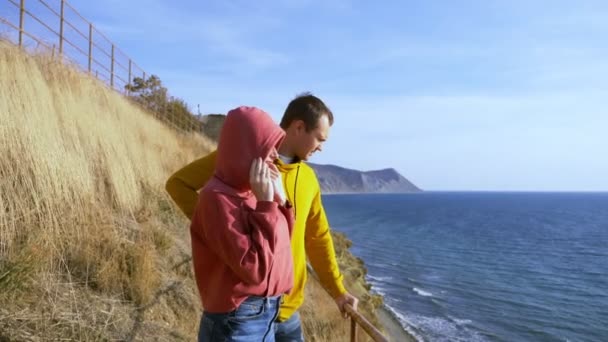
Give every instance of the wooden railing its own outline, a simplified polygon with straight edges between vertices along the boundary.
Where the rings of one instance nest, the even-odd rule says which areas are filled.
[[[359,325],[374,341],[379,342],[386,342],[389,340],[377,329],[362,315],[351,306],[346,304],[346,309],[351,319],[351,327],[350,334],[351,342],[357,342],[357,325]]]
[[[358,331],[357,329],[359,325],[365,332],[371,338],[376,342],[385,342],[389,341],[385,336],[364,317],[361,313],[354,309],[351,305],[347,304],[346,307],[346,311],[350,318],[350,342],[356,342],[358,338]],[[318,280],[319,279],[310,264],[307,264],[308,273],[310,274]]]

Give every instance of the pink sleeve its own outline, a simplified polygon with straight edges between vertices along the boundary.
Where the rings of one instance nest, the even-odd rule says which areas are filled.
[[[278,204],[273,202],[258,202],[256,209],[252,211],[245,208],[218,193],[207,193],[201,204],[204,212],[199,216],[204,218],[202,234],[209,246],[237,275],[243,282],[251,284],[259,284],[266,280],[272,266],[274,251],[281,248],[280,244],[285,242],[283,236],[288,234],[283,214],[279,209]]]

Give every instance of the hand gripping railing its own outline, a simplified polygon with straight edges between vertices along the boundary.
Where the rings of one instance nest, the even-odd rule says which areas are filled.
[[[350,326],[350,342],[357,342],[357,325],[361,326],[362,329],[376,342],[386,342],[389,340],[375,327],[362,315],[357,311],[350,305],[346,303],[345,309],[349,316],[351,321]],[[310,274],[318,280],[320,280],[310,264],[307,264],[308,273]],[[325,291],[329,294],[329,292]]]

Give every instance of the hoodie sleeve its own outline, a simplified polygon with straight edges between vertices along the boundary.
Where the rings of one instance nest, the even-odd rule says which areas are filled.
[[[258,202],[255,211],[248,210],[218,193],[203,193],[200,207],[203,211],[195,213],[192,223],[201,228],[201,233],[209,247],[222,259],[243,282],[251,284],[259,284],[267,279],[273,264],[273,258],[276,251],[288,248],[290,244],[289,233],[283,214],[276,202]]]
[[[307,255],[313,268],[319,277],[321,283],[328,291],[333,299],[347,292],[343,284],[343,277],[341,273],[336,259],[334,247],[328,221],[322,204],[320,188],[317,180],[315,194],[306,224],[305,246]]]
[[[206,183],[210,180],[214,173],[217,153],[217,150],[208,155],[192,162],[176,172],[167,180],[165,188],[166,190],[177,205],[188,218],[192,218],[198,199],[198,191],[203,188]]]

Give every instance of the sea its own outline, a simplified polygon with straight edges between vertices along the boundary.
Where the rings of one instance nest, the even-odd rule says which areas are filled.
[[[383,295],[386,307],[410,334],[420,341],[608,341],[608,193],[458,192],[423,192],[403,194],[323,195],[323,203],[332,229],[346,234],[354,242],[350,252],[364,261],[368,271],[367,278],[374,292]]]

